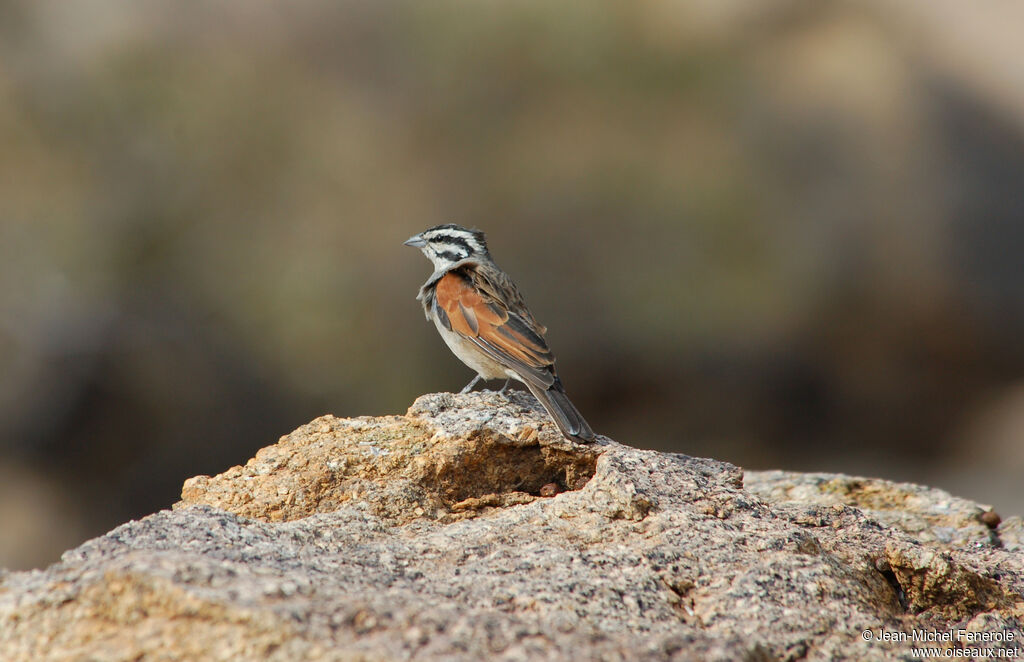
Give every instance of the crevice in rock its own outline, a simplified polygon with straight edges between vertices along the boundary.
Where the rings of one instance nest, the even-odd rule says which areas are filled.
[[[535,436],[529,437],[524,441],[482,431],[468,439],[458,452],[440,459],[425,472],[421,480],[422,489],[437,496],[448,509],[460,504],[460,510],[472,509],[478,499],[483,506],[515,505],[563,492],[581,489],[595,474],[598,451],[572,446],[541,445]],[[515,495],[508,504],[500,495]]]
[[[905,613],[908,608],[908,605],[906,592],[891,568],[886,568],[879,571],[882,576],[893,589],[895,597],[901,608]]]
[[[662,577],[662,581],[670,592],[669,601],[673,609],[684,623],[703,628],[703,623],[696,613],[695,608],[695,601],[691,593],[695,587],[695,583],[688,579],[675,579]]]

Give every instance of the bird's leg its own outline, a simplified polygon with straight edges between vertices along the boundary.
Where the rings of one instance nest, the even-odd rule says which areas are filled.
[[[497,392],[500,394],[505,394],[510,384],[511,380],[511,378],[507,378],[505,382],[501,389]]]
[[[477,383],[482,377],[478,374],[460,391],[460,394],[464,394],[470,392]]]

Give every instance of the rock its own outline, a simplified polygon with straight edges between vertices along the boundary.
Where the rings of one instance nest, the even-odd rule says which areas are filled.
[[[963,548],[999,544],[999,538],[990,522],[998,525],[999,517],[988,507],[955,497],[944,491],[908,483],[896,483],[883,480],[822,473],[803,474],[779,471],[747,472],[743,483],[750,492],[780,507],[790,504],[848,505],[856,507],[878,523],[911,533],[917,541],[925,544]]]
[[[604,438],[589,446],[563,440],[529,394],[424,395],[402,416],[347,419],[320,417],[219,476],[189,479],[175,508],[124,525],[65,554],[61,562],[43,571],[6,574],[0,584],[0,660],[482,660],[691,660],[904,659],[911,643],[876,640],[887,634],[965,629],[1015,637],[996,646],[1017,647],[1024,638],[1024,565],[1018,518],[1009,518],[992,531],[982,520],[984,508],[929,488],[833,475],[743,471],[727,463],[630,448]]]

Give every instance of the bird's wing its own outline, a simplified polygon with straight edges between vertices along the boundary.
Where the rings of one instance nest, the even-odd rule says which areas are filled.
[[[519,374],[523,379],[543,388],[550,387],[554,383],[553,357],[542,336],[543,330],[538,330],[532,316],[511,310],[501,296],[501,288],[497,288],[478,268],[464,268],[448,272],[436,283],[435,304],[438,317],[445,327],[469,339],[494,360]]]

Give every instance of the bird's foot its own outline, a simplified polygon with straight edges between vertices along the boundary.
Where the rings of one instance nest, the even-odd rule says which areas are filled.
[[[469,393],[478,382],[481,378],[478,373],[460,392],[460,394],[464,394]]]

